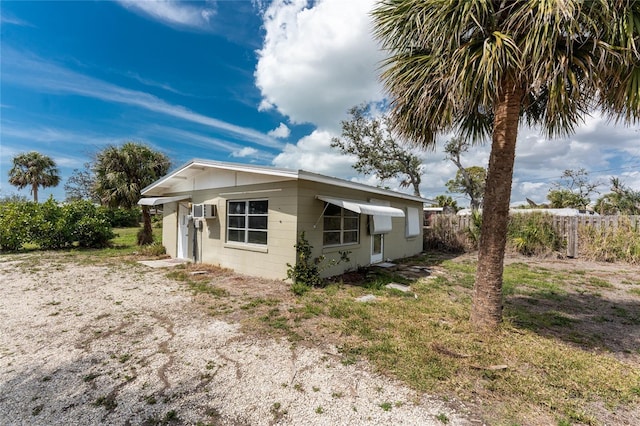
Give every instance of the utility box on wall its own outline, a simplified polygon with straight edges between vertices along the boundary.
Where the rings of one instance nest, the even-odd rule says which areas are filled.
[[[192,214],[193,218],[206,219],[215,219],[217,216],[217,209],[216,205],[208,204],[192,204]]]

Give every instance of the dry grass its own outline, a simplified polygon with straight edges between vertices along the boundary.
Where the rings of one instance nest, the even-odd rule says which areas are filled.
[[[632,341],[622,347],[607,347],[606,331],[616,329],[612,326],[626,321],[640,327],[640,297],[623,307],[612,305],[597,328],[589,327],[599,310],[608,303],[597,293],[610,285],[605,279],[586,277],[583,270],[576,273],[529,267],[523,263],[510,264],[505,270],[506,322],[497,335],[480,335],[473,330],[468,321],[475,264],[446,261],[435,268],[441,272],[434,278],[421,280],[413,284],[411,297],[384,289],[376,289],[365,282],[355,285],[336,284],[324,290],[316,290],[300,299],[315,314],[313,321],[324,325],[323,333],[331,331],[341,346],[345,364],[364,357],[369,360],[381,371],[399,378],[419,391],[451,396],[477,406],[490,424],[580,424],[633,423],[638,420],[640,396],[640,347]],[[376,302],[367,304],[355,302],[354,297],[373,292],[378,298]],[[579,301],[579,309],[594,310],[580,317],[572,305]],[[583,299],[585,295],[594,306],[588,308]],[[621,352],[626,360],[617,359],[615,351]]]
[[[580,241],[580,253],[583,257],[597,261],[612,262],[625,262],[633,264],[640,264],[640,232],[636,226],[633,226],[628,218],[621,216],[617,228],[606,228],[582,227],[579,229]]]

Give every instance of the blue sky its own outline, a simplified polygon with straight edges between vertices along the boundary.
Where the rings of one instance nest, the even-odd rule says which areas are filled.
[[[376,176],[358,176],[351,167],[354,160],[329,148],[331,138],[340,134],[340,121],[347,118],[346,110],[355,104],[383,101],[384,93],[377,77],[382,54],[371,36],[370,11],[374,0],[272,1],[3,1],[0,5],[0,196],[18,192],[6,178],[13,156],[32,149],[53,157],[60,169],[63,182],[107,144],[119,144],[130,140],[143,142],[167,154],[176,167],[194,157],[308,170],[376,185]],[[617,176],[633,188],[640,189],[640,134],[638,126],[628,127],[612,125],[595,114],[568,139],[547,141],[533,129],[520,129],[512,201],[517,203],[527,197],[542,202],[552,182],[558,180],[564,169],[586,168],[592,179],[607,182],[610,176]],[[455,175],[455,165],[444,160],[442,146],[449,136],[445,134],[435,151],[418,152],[426,166],[421,191],[426,198],[445,193],[444,183]],[[463,159],[464,164],[487,166],[488,146],[477,147]],[[40,198],[64,199],[63,183],[56,188],[41,190]],[[397,190],[398,181],[384,183]],[[469,204],[464,198],[458,198],[461,205]],[[28,188],[19,192],[29,197]]]

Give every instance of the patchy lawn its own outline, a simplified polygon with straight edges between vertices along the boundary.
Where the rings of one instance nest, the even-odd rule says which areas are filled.
[[[454,258],[426,256],[406,260],[401,268],[359,270],[340,277],[326,287],[295,297],[284,282],[251,278],[206,265],[189,265],[154,271],[134,263],[140,256],[127,249],[117,256],[94,252],[0,256],[0,278],[10,284],[0,287],[0,319],[7,331],[0,340],[0,404],[22,414],[24,422],[44,424],[60,418],[109,423],[128,420],[136,424],[421,424],[564,425],[640,425],[640,270],[632,266],[588,263],[577,260],[545,260],[520,257],[509,258],[505,270],[505,324],[498,335],[475,335],[468,322],[475,261],[473,255]],[[409,293],[384,288],[389,281],[411,286]],[[429,276],[407,270],[413,264],[430,267]],[[373,294],[374,302],[355,302],[356,297]]]

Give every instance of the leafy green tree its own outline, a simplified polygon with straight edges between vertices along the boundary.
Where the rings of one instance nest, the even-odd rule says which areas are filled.
[[[457,201],[452,198],[451,196],[445,195],[437,195],[434,199],[435,203],[435,207],[449,207],[455,212],[459,210],[459,208],[457,204]]]
[[[604,195],[598,199],[595,205],[595,210],[599,213],[605,215],[625,214],[628,215],[640,215],[640,191],[635,191],[623,184],[618,178],[612,177],[610,181],[611,183],[610,192]]]
[[[119,147],[111,145],[97,154],[92,168],[95,175],[95,192],[100,198],[102,204],[111,207],[122,207],[130,209],[136,206],[141,196],[141,190],[167,173],[170,166],[170,161],[167,156],[142,144],[133,142],[128,142]],[[153,240],[150,212],[148,206],[143,206],[142,210],[143,222],[143,227],[138,236],[138,245],[151,244]]]
[[[574,193],[567,189],[556,189],[554,190],[550,190],[547,195],[547,199],[549,200],[549,208],[567,208],[586,209],[586,207],[590,201],[588,198],[585,198],[576,193]]]
[[[352,118],[348,121],[342,121],[342,133],[341,138],[333,138],[331,146],[339,149],[344,154],[356,155],[359,160],[352,166],[355,170],[366,175],[374,174],[382,181],[401,176],[404,179],[400,182],[402,187],[412,187],[415,195],[420,196],[420,191],[419,187],[421,182],[422,166],[420,159],[402,144],[397,139],[391,132],[389,117],[374,118],[369,115],[369,106],[361,105],[350,108],[349,112]]]
[[[478,328],[498,328],[502,317],[502,279],[515,151],[519,124],[535,126],[550,138],[571,134],[587,112],[597,108],[606,115],[629,123],[638,121],[640,114],[640,66],[638,46],[640,31],[640,2],[623,0],[561,1],[535,0],[526,1],[480,0],[456,1],[428,0],[381,0],[374,9],[375,33],[389,56],[383,64],[383,79],[393,105],[392,117],[397,130],[406,138],[426,147],[434,147],[437,134],[455,133],[466,139],[479,140],[491,135],[491,150],[488,167],[471,321]]]
[[[34,201],[38,202],[38,188],[56,187],[60,181],[59,171],[54,160],[47,156],[35,151],[33,151],[16,155],[13,159],[13,165],[9,172],[9,183],[20,189],[30,186]]]
[[[554,183],[554,188],[549,191],[547,195],[551,208],[569,208],[586,209],[590,202],[591,195],[597,192],[596,188],[601,185],[599,182],[590,182],[588,179],[588,172],[583,168],[576,170],[568,169],[564,171],[560,181]]]
[[[486,172],[485,168],[477,166],[470,167],[458,170],[454,179],[447,181],[445,185],[450,193],[462,193],[466,195],[470,198],[470,208],[473,210],[477,210],[481,207],[484,194],[486,177]]]
[[[455,178],[446,183],[449,192],[466,194],[470,199],[470,209],[477,210],[481,207],[485,189],[486,171],[483,167],[475,166],[466,168],[462,165],[461,154],[468,152],[470,145],[468,141],[459,136],[453,138],[445,145],[444,149],[448,159],[454,163],[458,169]]]

